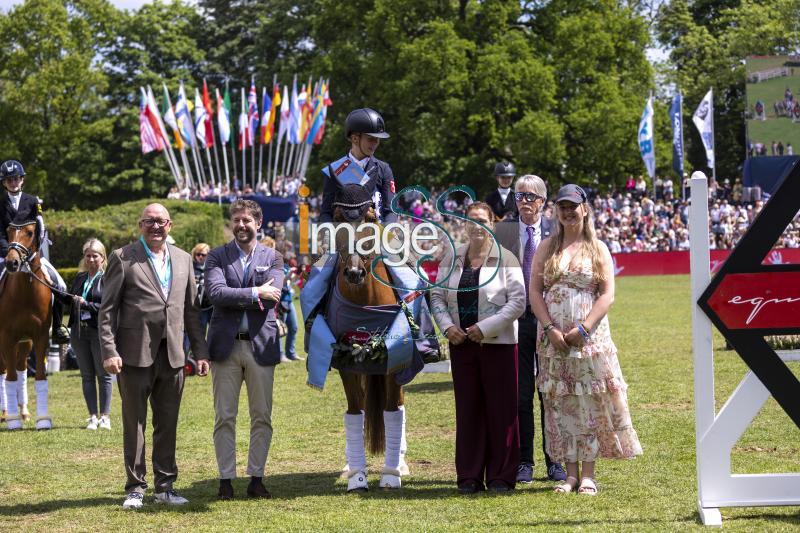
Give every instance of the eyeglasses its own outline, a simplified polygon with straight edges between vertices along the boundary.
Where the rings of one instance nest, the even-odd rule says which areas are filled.
[[[203,253],[199,252],[195,254],[195,257],[205,257],[209,254],[205,253]]]
[[[151,219],[143,219],[139,222],[148,228],[156,226],[161,227],[165,227],[172,222],[168,219],[155,219],[149,218]]]
[[[544,197],[540,196],[535,193],[527,192],[515,192],[514,195],[516,201],[520,202],[525,201],[531,203],[535,202],[538,199],[544,200]]]

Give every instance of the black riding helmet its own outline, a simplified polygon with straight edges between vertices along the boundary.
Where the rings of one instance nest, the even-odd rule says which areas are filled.
[[[362,108],[351,111],[346,118],[346,138],[349,139],[352,133],[362,133],[381,139],[390,138],[389,134],[385,132],[385,127],[383,118],[378,112],[370,108]]]
[[[504,161],[496,163],[494,170],[494,176],[509,176],[514,177],[516,174],[516,169],[514,164],[509,162]]]
[[[4,162],[0,166],[0,181],[1,181],[7,178],[18,177],[23,177],[26,175],[24,169],[22,165],[19,161],[11,159]]]

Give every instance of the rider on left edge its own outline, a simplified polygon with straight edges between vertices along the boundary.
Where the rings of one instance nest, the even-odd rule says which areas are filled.
[[[40,240],[42,244],[46,243],[46,237],[43,220],[41,216],[41,201],[35,196],[22,192],[25,174],[24,168],[20,162],[15,160],[7,160],[0,165],[0,176],[4,189],[0,195],[0,241],[0,267],[4,262],[10,246],[7,237],[7,230],[10,224],[39,221],[41,227]],[[69,342],[69,331],[62,325],[63,305],[55,298],[52,311],[53,325],[52,332],[53,342],[57,344],[65,344]],[[46,246],[42,246],[44,249],[40,255],[42,265],[47,271],[49,277],[59,289],[66,290],[65,282],[49,262],[46,256]]]

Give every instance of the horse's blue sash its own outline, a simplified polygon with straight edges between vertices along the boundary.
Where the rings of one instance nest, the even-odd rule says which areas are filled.
[[[412,334],[410,325],[402,309],[398,312],[387,332],[384,340],[387,350],[387,372],[399,372],[395,378],[400,385],[410,382],[423,366],[421,355],[415,358],[415,352],[419,354],[432,350],[438,350],[438,344],[434,332],[433,323],[423,297],[419,296],[407,304],[415,321],[420,327],[420,332],[416,337]],[[308,385],[319,389],[323,388],[333,355],[332,345],[336,341],[323,315],[324,310],[319,310],[311,328],[306,334]],[[335,280],[335,276],[338,254],[334,253],[320,259],[312,268],[305,286],[301,292],[300,299],[304,322],[309,316],[320,304]],[[424,283],[408,266],[393,267],[386,265],[391,279],[385,281],[394,285],[401,300],[418,289],[424,288]]]

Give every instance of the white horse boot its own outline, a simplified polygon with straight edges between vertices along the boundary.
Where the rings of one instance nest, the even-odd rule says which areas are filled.
[[[406,414],[405,409],[403,404],[397,408],[403,413],[402,424],[402,433],[400,449],[400,457],[398,469],[401,476],[406,476],[410,475],[410,470],[407,464],[405,459],[407,447],[406,438]]]
[[[7,382],[6,390],[7,422],[7,426],[9,430],[18,430],[22,428],[22,422],[19,415],[18,396],[18,389],[15,382]]]
[[[364,442],[364,412],[356,415],[345,413],[344,418],[344,422],[346,434],[346,450],[349,468],[348,475],[348,492],[363,492],[368,490],[367,473],[366,454]]]
[[[379,485],[381,488],[392,489],[399,489],[401,486],[401,474],[399,470],[400,453],[402,437],[402,427],[403,413],[399,410],[395,411],[383,411],[385,434],[385,460]]]
[[[340,477],[347,478],[348,478],[350,470],[349,465],[347,462],[348,460],[348,454],[347,439],[345,442],[345,458],[346,462],[341,472]],[[364,412],[365,411],[361,410],[362,415],[363,417]]]
[[[40,381],[34,381],[36,388],[36,429],[52,429],[53,425],[53,421],[47,413],[47,395],[48,391],[47,380],[44,379]]]
[[[26,365],[26,369],[22,371],[17,371],[17,398],[20,409],[19,412],[21,419],[23,422],[31,420],[30,414],[28,410],[29,400],[27,386],[28,377],[27,372],[27,367]]]

